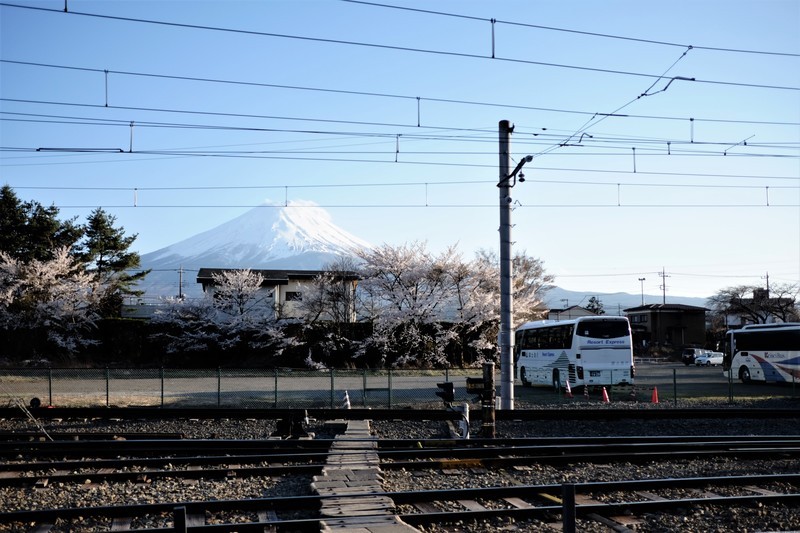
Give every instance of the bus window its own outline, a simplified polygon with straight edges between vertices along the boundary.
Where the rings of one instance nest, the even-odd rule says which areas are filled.
[[[606,320],[602,321],[586,321],[582,322],[578,325],[579,329],[576,335],[591,338],[603,338],[603,339],[624,337],[629,335],[629,327],[627,321],[623,320]]]

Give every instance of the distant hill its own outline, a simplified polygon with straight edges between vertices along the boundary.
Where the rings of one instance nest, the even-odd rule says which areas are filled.
[[[562,309],[572,305],[578,305],[584,307],[589,303],[590,298],[594,296],[599,299],[608,315],[616,315],[625,309],[640,306],[642,302],[642,294],[631,294],[622,292],[610,293],[571,291],[555,287],[545,296],[545,304],[552,309],[560,308]],[[667,294],[666,303],[691,305],[706,308],[707,298],[672,296]],[[645,304],[663,303],[663,294],[652,295],[644,294]]]

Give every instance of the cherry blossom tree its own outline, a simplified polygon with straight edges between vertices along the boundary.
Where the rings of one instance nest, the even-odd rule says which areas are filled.
[[[55,250],[50,259],[32,259],[25,261],[15,258],[4,252],[0,252],[0,326],[8,332],[27,336],[28,340],[26,344],[29,349],[73,355],[82,348],[98,343],[90,335],[99,317],[96,311],[100,293],[98,284],[91,275],[86,272],[86,265],[78,261],[72,256],[68,247],[62,247]]]
[[[267,353],[273,357],[280,355],[285,348],[293,344],[293,340],[285,338],[272,309],[271,305],[262,288],[263,278],[260,273],[246,269],[225,271],[213,274],[214,292],[200,299],[167,299],[164,308],[157,311],[152,321],[158,330],[152,337],[162,343],[167,354],[198,354],[223,356],[227,354],[235,354],[238,359],[260,353]]]

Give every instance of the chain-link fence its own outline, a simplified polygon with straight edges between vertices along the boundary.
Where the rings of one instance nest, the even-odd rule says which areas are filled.
[[[307,408],[398,408],[428,404],[441,405],[437,384],[459,377],[472,376],[480,376],[480,370],[371,370],[223,369],[140,369],[118,368],[98,369],[76,368],[0,368],[1,392],[9,405],[18,399],[61,407],[108,406],[198,407]],[[456,394],[455,401],[468,401],[462,386],[461,394]]]
[[[102,406],[286,408],[368,408],[441,407],[438,383],[453,382],[454,403],[475,402],[477,395],[466,390],[466,377],[482,378],[482,369],[376,370],[221,369],[39,368],[0,368],[0,396],[9,407],[19,401],[62,407]],[[732,401],[755,398],[800,398],[800,383],[743,384],[727,378],[720,368],[699,368],[674,365],[639,364],[634,387],[608,387],[607,394],[611,401],[632,400],[650,402],[658,394],[661,403],[694,398]],[[571,398],[563,386],[559,391],[549,387],[524,387],[517,381],[515,388],[515,400],[532,404],[567,401]],[[594,401],[602,401],[601,391],[577,389],[571,392],[576,400],[584,398]],[[501,390],[500,372],[495,371],[495,382],[498,398]]]

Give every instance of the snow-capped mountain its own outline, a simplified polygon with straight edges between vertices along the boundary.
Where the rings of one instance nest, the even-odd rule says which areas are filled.
[[[184,295],[195,298],[202,294],[195,278],[199,268],[236,268],[318,270],[340,257],[353,256],[358,249],[371,248],[371,245],[335,225],[329,213],[314,203],[303,201],[293,201],[286,206],[262,205],[212,229],[150,253],[141,256],[142,268],[153,270],[139,286],[150,297]]]

